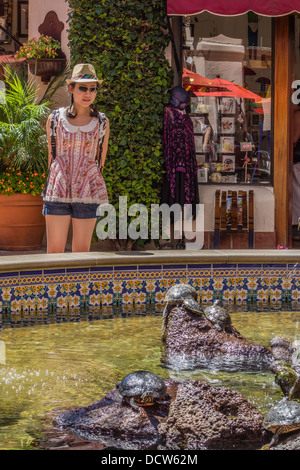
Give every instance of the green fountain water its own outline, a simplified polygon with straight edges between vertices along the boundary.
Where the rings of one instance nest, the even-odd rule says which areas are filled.
[[[161,367],[161,331],[162,319],[160,314],[148,314],[144,316],[138,315],[92,320],[69,321],[61,323],[38,324],[25,327],[4,328],[0,332],[0,449],[29,449],[34,448],[33,436],[41,429],[41,424],[45,414],[58,408],[85,406],[103,397],[125,374],[138,369],[151,370],[165,379],[187,380],[191,379],[204,380],[215,386],[226,386],[241,393],[260,410],[264,412],[281,397],[281,392],[274,382],[274,375],[268,372],[260,373],[233,373],[197,371],[189,371],[175,372]],[[233,324],[245,338],[259,344],[268,346],[270,339],[276,336],[283,336],[293,341],[299,338],[300,313],[284,311],[231,313]]]

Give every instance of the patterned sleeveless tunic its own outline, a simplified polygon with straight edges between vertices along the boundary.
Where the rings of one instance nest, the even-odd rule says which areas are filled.
[[[101,205],[105,205],[109,202],[105,183],[96,161],[97,149],[104,139],[106,127],[106,116],[101,112],[101,121],[96,117],[91,118],[90,123],[84,126],[75,126],[68,121],[65,108],[60,108],[58,118],[56,132],[56,156],[50,167],[46,190],[43,197],[44,201],[71,203],[91,203]]]

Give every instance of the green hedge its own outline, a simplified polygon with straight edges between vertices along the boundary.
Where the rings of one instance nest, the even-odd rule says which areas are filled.
[[[151,204],[160,202],[160,186],[163,174],[162,135],[162,119],[163,109],[167,99],[165,91],[172,86],[173,74],[169,64],[165,57],[165,50],[170,41],[167,29],[165,1],[159,0],[94,0],[69,0],[70,11],[69,20],[69,41],[72,67],[75,63],[92,62],[99,76],[104,80],[96,103],[99,110],[105,112],[110,120],[111,134],[107,159],[103,175],[106,182],[110,200],[118,211],[118,196],[128,196],[128,206],[134,203],[143,203],[149,208]]]

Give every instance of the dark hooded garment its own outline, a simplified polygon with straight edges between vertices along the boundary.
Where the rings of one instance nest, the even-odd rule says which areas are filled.
[[[195,149],[194,133],[193,124],[186,110],[189,100],[189,94],[181,87],[177,86],[171,90],[171,97],[169,103],[165,108],[163,135],[163,145],[164,161],[166,173],[164,180],[162,192],[162,203],[166,203],[170,206],[176,203],[182,206],[185,204],[192,204],[193,212],[193,216],[195,216],[196,210],[196,204],[199,204],[199,198],[197,178],[197,165]]]

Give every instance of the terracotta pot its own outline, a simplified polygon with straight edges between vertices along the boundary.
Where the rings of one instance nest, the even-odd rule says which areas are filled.
[[[41,247],[42,242],[45,231],[45,220],[42,214],[43,200],[41,196],[34,196],[30,194],[24,194],[19,193],[10,195],[0,195],[0,250],[25,251],[34,250]]]
[[[66,59],[62,58],[46,58],[42,59],[27,59],[28,65],[29,65],[29,69],[32,74],[35,74],[36,69],[36,75],[41,77],[41,81],[44,83],[48,83],[51,78],[59,74],[63,68],[66,63]]]

